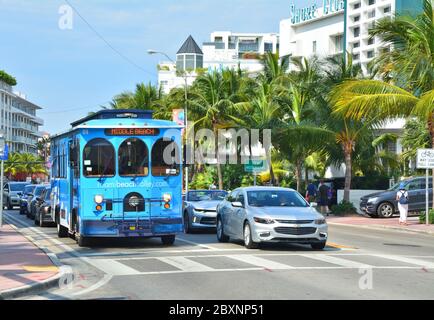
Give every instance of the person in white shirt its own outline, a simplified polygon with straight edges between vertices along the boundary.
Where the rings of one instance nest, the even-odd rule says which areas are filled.
[[[398,207],[400,214],[399,224],[402,225],[408,225],[407,221],[409,206],[409,196],[404,183],[401,183],[399,190],[397,194],[396,200],[398,201]]]

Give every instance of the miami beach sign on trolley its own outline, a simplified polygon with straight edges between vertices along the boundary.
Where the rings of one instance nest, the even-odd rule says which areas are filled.
[[[317,4],[313,4],[309,6],[302,8],[297,8],[295,4],[292,4],[290,9],[291,17],[291,23],[296,24],[304,22],[318,18],[318,10],[319,8]],[[342,11],[345,7],[345,0],[323,0],[323,16],[327,15]]]

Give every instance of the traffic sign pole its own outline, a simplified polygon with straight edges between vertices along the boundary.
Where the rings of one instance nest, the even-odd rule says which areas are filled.
[[[4,167],[4,160],[1,160],[0,180],[0,228],[2,227],[3,223],[3,192],[4,194],[3,185]]]
[[[430,224],[429,217],[429,169],[426,169],[426,225],[428,226]]]

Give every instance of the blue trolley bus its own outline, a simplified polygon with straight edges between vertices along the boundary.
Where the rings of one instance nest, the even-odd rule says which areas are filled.
[[[174,122],[152,119],[152,111],[134,110],[103,110],[71,124],[71,130],[51,138],[51,154],[52,216],[57,225],[58,237],[74,236],[80,246],[85,246],[91,237],[142,237],[146,238],[161,237],[163,244],[170,245],[174,243],[176,234],[183,231],[182,210],[181,127]]]

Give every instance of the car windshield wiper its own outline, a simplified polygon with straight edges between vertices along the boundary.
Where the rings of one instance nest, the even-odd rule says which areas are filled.
[[[104,168],[102,173],[99,178],[100,182],[103,179],[106,174],[107,171],[109,167],[109,165],[113,158],[113,155],[112,155],[109,160],[106,164]]]

